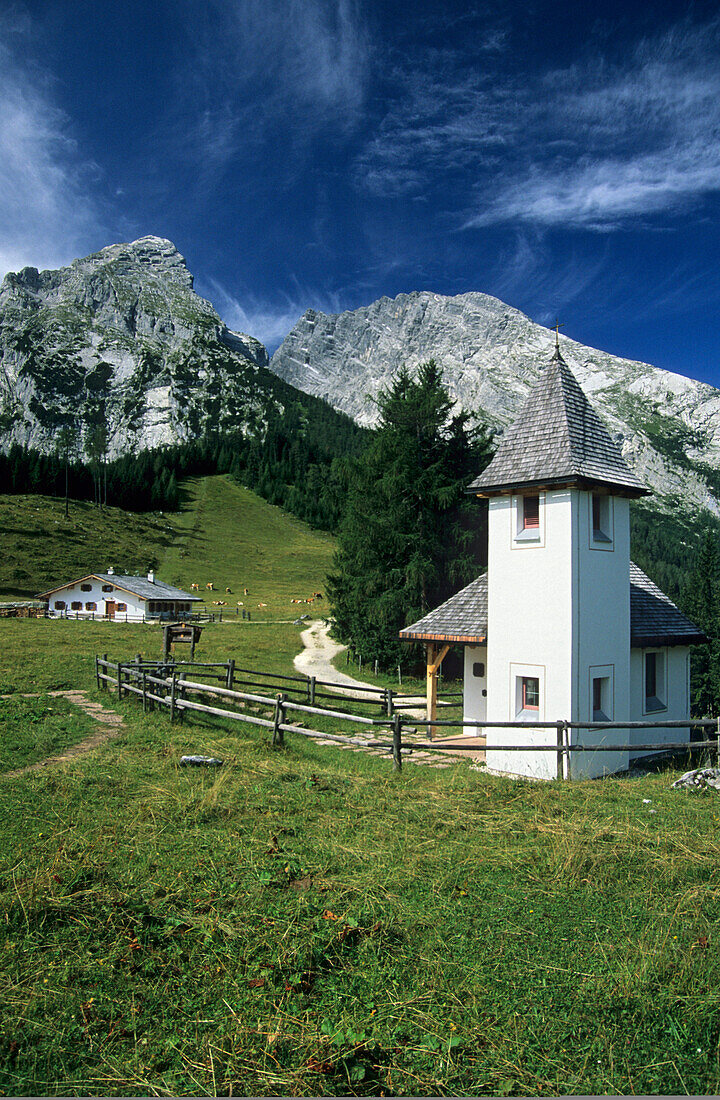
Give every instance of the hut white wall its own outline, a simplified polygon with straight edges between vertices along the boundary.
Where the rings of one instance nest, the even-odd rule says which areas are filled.
[[[119,621],[138,621],[142,621],[147,604],[134,594],[113,586],[113,592],[103,592],[103,584],[108,583],[93,579],[63,587],[48,598],[48,612],[55,617],[69,616],[73,618],[77,615],[82,618],[105,618],[107,601],[126,604],[126,610],[116,610],[115,617]],[[71,610],[72,602],[80,602],[83,607],[78,610]],[[66,606],[64,610],[56,608],[57,602],[64,602]],[[87,603],[95,603],[96,607],[95,611],[86,607]],[[91,586],[89,591],[82,591],[82,584]]]
[[[464,649],[463,708],[463,717],[465,721],[475,720],[485,722],[487,715],[487,647],[466,645]],[[463,727],[463,733],[474,736],[484,734],[484,728]],[[484,666],[484,675],[479,676],[475,674],[479,669],[475,666]]]
[[[603,680],[605,712],[609,721],[619,721],[630,717],[630,600],[629,569],[630,551],[629,500],[619,497],[607,496],[609,542],[595,539],[593,534],[591,493],[572,489],[573,531],[574,552],[573,557],[573,694],[572,721],[593,720],[592,680],[596,678]],[[626,769],[628,765],[628,752],[570,753],[571,778],[596,777]],[[628,744],[629,730],[580,730],[572,730],[572,742],[578,744]]]
[[[522,676],[534,676],[540,680],[540,704],[534,718],[554,721],[571,715],[573,700],[573,490],[554,490],[540,494],[540,525],[536,537],[518,538],[519,497],[502,496],[489,499],[488,536],[488,674],[487,721],[506,721],[529,717],[518,713],[517,682]],[[491,770],[546,779],[557,777],[556,755],[550,751],[532,752],[531,745],[556,745],[556,730],[487,729],[487,767]],[[528,744],[529,751],[502,751],[502,744]]]
[[[690,651],[688,646],[633,648],[631,652],[631,700],[630,717],[632,721],[649,720],[681,720],[687,718],[690,712]],[[645,701],[645,654],[650,651],[662,654],[665,674],[666,709],[648,711]],[[690,738],[690,729],[684,727],[675,729],[635,730],[630,731],[630,744],[640,744],[652,741],[657,743],[658,747],[650,751],[631,751],[629,759],[634,760],[661,750],[663,744],[688,742]]]

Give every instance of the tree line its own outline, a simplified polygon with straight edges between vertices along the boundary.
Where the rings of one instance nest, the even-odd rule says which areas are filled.
[[[304,401],[268,409],[262,431],[250,436],[242,432],[209,434],[195,441],[147,450],[110,460],[106,458],[107,441],[93,438],[87,462],[73,457],[60,431],[55,452],[48,454],[14,444],[6,454],[0,454],[0,484],[9,493],[42,493],[62,498],[94,501],[101,508],[108,504],[133,511],[174,511],[182,504],[180,483],[185,477],[228,473],[272,503],[280,505],[314,527],[331,531],[337,529],[344,505],[347,482],[345,461],[361,451],[369,432],[318,400],[308,407]]]

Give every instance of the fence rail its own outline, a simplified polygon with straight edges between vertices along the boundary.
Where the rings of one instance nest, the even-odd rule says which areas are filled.
[[[318,700],[338,701],[338,694],[321,690],[330,687],[340,688],[340,694],[349,704],[358,703],[379,707],[383,714],[391,718],[397,710],[425,708],[425,698],[388,688],[380,688],[370,685],[359,688],[354,692],[340,684],[310,676],[282,674],[240,667],[231,659],[225,662],[207,662],[192,660],[176,660],[170,657],[167,661],[147,660],[138,655],[131,661],[121,662],[123,668],[151,671],[162,668],[166,676],[175,671],[191,671],[197,676],[204,676],[230,689],[257,688],[275,693],[279,690],[287,695],[302,698],[313,707]],[[459,705],[452,702],[450,696],[443,695],[438,702],[440,706],[451,707]],[[97,661],[107,662],[106,654]],[[108,662],[115,669],[117,662]],[[102,680],[98,676],[98,687]]]
[[[182,720],[185,712],[194,712],[236,721],[272,730],[272,745],[283,745],[286,732],[310,738],[385,749],[392,754],[396,771],[402,769],[402,753],[417,750],[456,753],[477,752],[477,746],[455,742],[450,746],[434,740],[403,742],[403,727],[409,723],[389,701],[386,718],[377,718],[316,705],[314,700],[304,704],[289,698],[287,690],[271,695],[261,695],[190,679],[177,672],[179,668],[227,669],[225,680],[232,685],[234,663],[169,662],[165,663],[143,661],[113,662],[105,655],[95,657],[97,687],[113,685],[119,699],[128,694],[141,697],[144,711],[157,705],[169,709],[171,720]],[[654,721],[605,722],[537,721],[491,721],[440,719],[420,723],[430,728],[556,730],[555,744],[505,744],[492,746],[493,750],[515,752],[551,752],[557,754],[558,777],[567,777],[566,761],[576,752],[653,752],[716,750],[720,765],[720,718]],[[592,730],[600,732],[631,729],[681,729],[713,730],[715,737],[674,743],[622,744],[572,744],[568,736],[573,729]],[[392,740],[375,740],[311,729],[286,721],[291,712],[333,719],[392,733]],[[263,718],[245,711],[194,701],[188,695],[210,696],[239,706],[251,704],[272,708],[273,718]],[[277,675],[278,680],[294,682],[303,678]]]

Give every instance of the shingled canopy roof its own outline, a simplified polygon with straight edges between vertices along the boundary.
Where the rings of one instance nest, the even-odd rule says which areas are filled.
[[[518,417],[504,434],[494,458],[480,476],[469,486],[467,491],[487,496],[520,489],[569,485],[583,487],[606,486],[625,496],[640,496],[649,493],[625,464],[619,448],[590,404],[557,347],[554,356],[534,385]]]
[[[699,644],[709,640],[636,565],[630,562],[630,591],[631,647],[637,647]],[[488,621],[488,578],[486,572],[420,620],[400,632],[400,638],[409,641],[434,641],[483,645],[487,643]]]

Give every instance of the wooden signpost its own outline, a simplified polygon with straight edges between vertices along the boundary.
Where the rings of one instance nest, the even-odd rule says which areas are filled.
[[[163,661],[169,661],[171,647],[178,643],[189,643],[191,647],[189,659],[193,661],[196,642],[199,641],[203,629],[201,625],[185,623],[169,623],[164,625],[163,632],[164,636]]]

